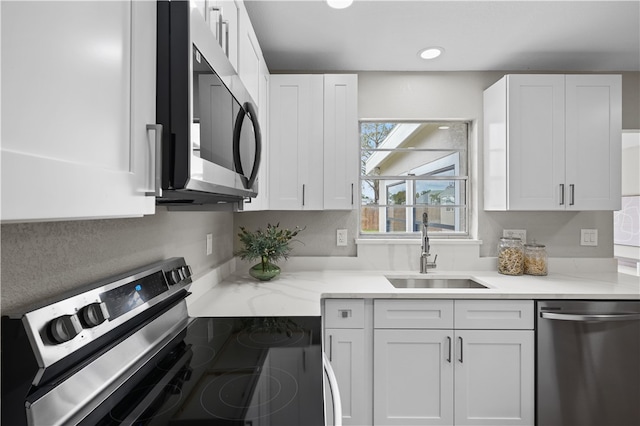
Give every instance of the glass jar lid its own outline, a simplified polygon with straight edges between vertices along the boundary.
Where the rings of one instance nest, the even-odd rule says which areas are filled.
[[[546,247],[547,246],[534,242],[532,243],[528,243],[524,245],[525,247],[530,248],[537,248],[542,249]]]

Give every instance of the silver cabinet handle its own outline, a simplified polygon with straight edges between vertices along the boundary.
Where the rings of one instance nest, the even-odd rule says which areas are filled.
[[[223,24],[222,16],[222,12],[220,8],[214,7],[210,7],[210,12],[217,12],[216,32],[215,36],[217,40],[221,47],[222,47],[222,22]]]
[[[448,344],[448,353],[447,362],[451,363],[452,347],[452,340],[450,336],[447,336]]]
[[[458,359],[460,363],[463,363],[463,338],[460,336],[458,336],[460,349],[460,354],[459,359]]]
[[[155,131],[155,157],[154,174],[155,186],[154,191],[146,192],[145,195],[150,196],[162,197],[162,140],[163,126],[160,124],[147,124],[146,127],[147,131],[151,130]]]
[[[354,203],[354,185],[355,184],[351,183],[351,205],[355,204]]]
[[[541,317],[545,319],[570,321],[587,322],[599,322],[622,321],[631,321],[640,320],[640,313],[626,313],[590,314],[568,313],[562,313],[542,312]]]
[[[335,374],[330,363],[327,359],[326,354],[323,354],[323,362],[325,373],[327,377],[332,396],[331,401],[332,399],[333,407],[334,426],[342,426],[342,414],[341,399],[337,381]]]
[[[569,205],[574,205],[575,193],[575,185],[573,184],[571,184],[569,185],[570,189],[570,201]]]
[[[332,335],[329,335],[329,360],[332,361]]]
[[[305,184],[303,184],[302,187],[302,206],[306,205],[305,204]]]
[[[224,50],[227,57],[229,57],[229,21],[223,19],[222,24],[225,28],[225,43]]]
[[[564,205],[564,184],[561,184],[559,185],[560,189],[560,205]]]

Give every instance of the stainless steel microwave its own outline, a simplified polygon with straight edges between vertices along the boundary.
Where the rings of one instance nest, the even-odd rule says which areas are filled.
[[[256,108],[240,79],[200,12],[187,1],[173,1],[159,0],[158,4],[157,47],[157,122],[162,125],[162,194],[156,196],[157,204],[175,206],[194,206],[228,204],[241,209],[243,199],[257,196],[258,190],[256,179],[261,157],[261,137]]]

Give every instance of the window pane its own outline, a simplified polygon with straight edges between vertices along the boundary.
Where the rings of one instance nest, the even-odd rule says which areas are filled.
[[[388,205],[401,205],[406,204],[406,182],[402,181],[397,183],[391,183],[386,185],[386,199]]]
[[[430,151],[418,150],[403,150],[401,151],[375,151],[363,164],[363,169],[362,174],[368,176],[381,176],[420,175],[436,173],[443,170],[449,170],[451,175],[456,175],[463,176],[467,174],[466,167],[466,153],[462,152],[447,150]],[[383,156],[385,161],[381,161]]]
[[[423,212],[427,212],[428,216],[428,233],[462,233],[466,232],[466,208],[462,207],[426,207],[420,206],[414,208],[414,216],[413,232],[421,232]]]
[[[431,232],[453,235],[467,235],[468,159],[467,152],[468,122],[361,122],[361,233],[367,233],[415,235],[419,233],[423,212],[427,211],[429,215]]]
[[[422,222],[422,212],[427,211],[429,223],[428,232],[432,235],[442,234],[451,235],[465,235],[467,227],[467,212],[465,207],[403,207],[399,206],[389,207],[384,206],[362,205],[360,215],[362,236],[377,234],[399,234],[416,235],[420,233]],[[413,219],[412,230],[406,231],[406,222],[407,212],[411,212]]]
[[[379,221],[381,216],[384,217],[386,207],[382,207],[367,205],[362,205],[360,213],[361,229],[362,234],[370,234],[382,232],[386,232],[384,225],[381,232],[380,228],[380,223]],[[382,210],[384,214],[380,215],[380,210]]]
[[[466,197],[465,188],[465,181],[435,180],[419,180],[415,181],[416,195],[415,204],[440,205],[464,205]]]

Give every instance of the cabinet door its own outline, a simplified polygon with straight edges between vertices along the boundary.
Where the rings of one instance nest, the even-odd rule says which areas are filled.
[[[329,75],[324,75],[324,209],[340,209],[349,210],[354,208],[359,191],[357,186],[359,170],[358,155],[358,127],[357,104],[357,75]]]
[[[511,210],[564,210],[566,202],[561,193],[565,180],[565,139],[564,116],[565,106],[564,75],[509,75],[507,89],[508,115],[508,148],[506,152],[508,164],[506,171],[508,175],[508,196],[507,208]]]
[[[258,41],[246,10],[243,3],[239,5],[238,12],[238,72],[239,76],[250,95],[254,101],[254,105],[259,103],[259,85],[260,65],[262,61],[262,53]]]
[[[369,404],[371,393],[367,390],[366,369],[364,346],[364,329],[325,329],[325,348],[338,382],[338,388],[340,393],[344,425],[362,425],[371,424]]]
[[[12,65],[2,67],[2,221],[31,221],[136,216],[155,213],[155,198],[145,194],[153,188],[154,132],[146,130],[146,124],[155,124],[155,48],[156,8],[153,2],[121,1],[117,2],[2,2],[2,63]]]
[[[534,332],[530,330],[507,331],[499,330],[456,330],[455,349],[455,425],[534,425]]]
[[[239,8],[236,0],[219,0],[219,3],[222,15],[223,27],[222,25],[223,37],[223,48],[232,65],[237,73],[238,67],[238,29]]]
[[[322,160],[322,150],[323,79],[322,75],[271,75],[270,94],[269,180],[269,207],[273,210],[321,210],[323,205]]]
[[[433,330],[375,329],[374,334],[374,425],[453,425],[453,364],[451,342],[452,330]]]
[[[621,210],[621,75],[566,75],[566,157],[567,209],[576,210]]]

